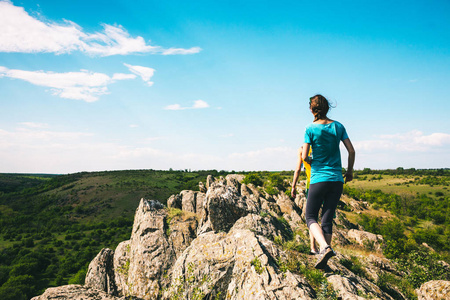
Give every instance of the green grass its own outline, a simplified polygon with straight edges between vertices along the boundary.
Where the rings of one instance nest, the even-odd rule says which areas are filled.
[[[450,197],[450,187],[442,184],[438,185],[420,184],[414,184],[415,178],[425,178],[426,176],[397,175],[382,175],[382,179],[377,179],[380,175],[359,175],[359,178],[354,179],[352,182],[347,183],[349,187],[368,190],[376,190],[378,189],[385,193],[392,193],[410,195],[425,194],[431,197],[436,197],[435,192],[443,192],[443,197],[447,198]],[[441,176],[436,176],[436,178],[444,178]],[[367,179],[363,180],[361,179],[367,176]]]

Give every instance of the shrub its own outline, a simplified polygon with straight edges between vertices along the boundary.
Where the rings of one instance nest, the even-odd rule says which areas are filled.
[[[263,182],[259,175],[255,173],[249,173],[251,174],[247,174],[242,181],[242,183],[247,184],[252,184],[256,186],[262,186],[263,184]]]

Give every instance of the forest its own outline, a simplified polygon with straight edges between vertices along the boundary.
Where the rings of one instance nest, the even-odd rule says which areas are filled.
[[[206,181],[207,175],[224,176],[230,172],[213,170],[198,171],[182,170],[159,171],[155,170],[127,170],[123,171],[88,172],[63,175],[33,174],[0,174],[0,299],[27,299],[40,294],[48,287],[76,283],[83,283],[88,264],[102,248],[107,247],[114,249],[119,242],[129,239],[135,210],[141,198],[154,199],[165,204],[168,197],[183,190],[198,190],[198,183]],[[344,194],[368,202],[374,210],[389,211],[394,217],[389,219],[365,214],[359,215],[357,221],[368,231],[384,235],[386,242],[383,252],[387,258],[398,260],[405,268],[417,268],[416,276],[410,279],[416,285],[432,279],[449,279],[435,263],[439,260],[450,262],[449,190],[450,171],[446,169],[431,170],[399,169],[392,170],[374,170],[366,169],[356,172],[354,183],[345,185]],[[245,178],[246,182],[264,186],[266,191],[287,189],[285,182],[292,179],[293,171],[277,172],[247,172]],[[435,253],[423,251],[423,243],[434,249]],[[347,207],[340,207],[344,212]]]

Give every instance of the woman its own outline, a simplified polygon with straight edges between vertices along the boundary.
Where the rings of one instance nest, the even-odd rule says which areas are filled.
[[[311,165],[306,162],[303,162],[302,158],[303,146],[301,146],[298,151],[298,161],[296,169],[294,173],[293,182],[292,180],[291,194],[292,198],[295,198],[296,190],[296,186],[302,166],[303,164],[304,166],[307,179],[306,182],[305,195],[307,198],[310,182]],[[319,253],[315,240],[314,236],[312,234],[310,230],[310,250],[309,254],[314,255],[320,254]],[[309,155],[312,154],[310,150]]]
[[[328,260],[336,254],[331,247],[332,233],[332,222],[338,202],[342,193],[344,180],[349,183],[353,178],[353,168],[355,157],[355,151],[343,125],[336,121],[330,119],[326,116],[330,107],[328,100],[321,95],[316,95],[310,98],[310,109],[314,117],[314,121],[306,127],[303,147],[302,152],[302,160],[311,164],[311,177],[305,214],[308,227],[320,247],[320,253],[315,268],[320,269],[324,269],[327,265]],[[348,152],[348,165],[346,173],[342,177],[342,167],[339,146],[341,140]],[[322,205],[322,213],[321,226],[317,223],[318,217],[318,213]],[[312,158],[307,155],[312,147]]]

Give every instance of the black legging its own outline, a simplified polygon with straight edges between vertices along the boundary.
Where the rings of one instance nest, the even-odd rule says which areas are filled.
[[[343,183],[339,181],[332,182],[322,182],[311,184],[308,193],[305,215],[308,229],[312,223],[317,223],[319,210],[323,202],[321,225],[322,229],[325,234],[332,234],[332,223],[337,205],[343,190]]]

